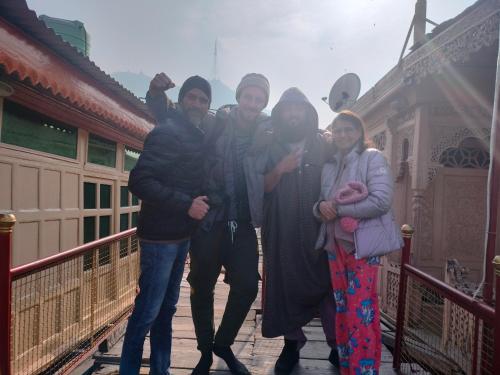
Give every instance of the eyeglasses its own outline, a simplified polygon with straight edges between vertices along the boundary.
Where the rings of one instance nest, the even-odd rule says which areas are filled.
[[[348,126],[350,127],[341,127],[332,129],[332,133],[335,135],[339,135],[343,133],[344,134],[348,135],[352,134],[355,130],[355,129],[356,128]]]

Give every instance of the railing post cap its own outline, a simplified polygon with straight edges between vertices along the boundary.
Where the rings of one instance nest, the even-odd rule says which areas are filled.
[[[415,231],[413,227],[414,226],[412,226],[408,224],[403,224],[401,228],[401,231],[404,237],[406,237],[411,238],[413,235]]]
[[[500,277],[500,255],[497,255],[493,260],[493,262],[492,262],[494,265],[496,275]]]
[[[12,229],[16,222],[16,218],[14,214],[12,212],[8,211],[0,211],[0,233],[8,233],[12,231]]]

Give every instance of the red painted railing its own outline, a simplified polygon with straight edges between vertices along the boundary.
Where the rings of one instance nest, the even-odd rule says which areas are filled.
[[[132,306],[138,272],[139,255],[135,228],[89,243],[59,254],[11,269],[12,235],[15,219],[12,214],[0,213],[0,375],[24,374],[39,373],[56,369],[61,373],[67,373],[88,357],[127,316]],[[42,358],[47,356],[44,339],[51,334],[51,348],[55,347],[53,338],[59,336],[59,348],[48,361]],[[74,304],[68,305],[69,295],[77,296]],[[41,312],[30,314],[34,302]],[[60,297],[58,305],[50,305],[56,297]],[[31,335],[31,330],[39,328],[38,334]],[[127,277],[119,272],[126,269]],[[31,357],[25,359],[26,353]]]
[[[13,227],[16,221],[14,215],[8,213],[0,214],[0,375],[10,375],[10,364],[11,342],[10,330],[11,314],[11,274],[10,270],[11,262],[12,234]]]
[[[405,359],[411,358],[416,363],[422,360],[415,355],[407,355],[408,339],[413,339],[412,332],[418,322],[412,314],[412,304],[407,302],[415,290],[410,289],[410,284],[418,285],[420,289],[424,288],[448,303],[464,311],[473,317],[474,327],[472,334],[473,345],[468,374],[495,373],[493,369],[500,369],[500,257],[496,257],[494,261],[495,284],[497,297],[495,308],[481,301],[477,300],[423,272],[410,264],[410,253],[413,230],[410,226],[403,226],[402,231],[404,237],[405,245],[402,251],[396,334],[393,366],[400,374]],[[96,249],[116,244],[135,235],[135,228],[130,230],[86,244],[63,253],[19,267],[11,268],[12,230],[16,220],[13,215],[0,213],[0,307],[0,375],[10,375],[14,373],[11,367],[13,350],[12,345],[13,334],[11,309],[13,280],[20,279],[36,273],[48,272],[55,267],[61,266],[71,260],[81,258],[90,251],[95,251],[90,263],[98,266],[100,261]],[[74,368],[85,356],[80,356],[77,360],[73,360],[66,370]],[[104,339],[104,335],[100,335],[92,342],[92,349]]]
[[[93,241],[88,243],[67,251],[23,265],[14,268],[10,270],[11,278],[19,277],[34,271],[40,271],[47,268],[61,263],[62,262],[78,257],[87,252],[97,247],[100,247],[122,239],[130,237],[136,233],[136,227],[95,241]]]
[[[393,367],[399,373],[406,373],[402,365],[409,366],[411,371],[419,370],[439,372],[439,368],[433,368],[433,363],[446,360],[464,373],[477,374],[497,374],[493,369],[500,369],[500,257],[495,258],[494,263],[496,278],[496,304],[495,308],[462,292],[439,280],[423,272],[410,264],[411,241],[413,234],[413,229],[409,226],[403,226],[402,230],[405,242],[401,258],[397,320],[397,324],[393,362]],[[470,362],[466,366],[451,355],[447,355],[452,351],[445,348],[452,340],[445,337],[456,335],[456,332],[446,332],[445,327],[432,327],[432,324],[424,323],[431,321],[440,323],[444,326],[447,320],[445,314],[451,311],[466,317],[465,321],[473,321],[473,327],[470,337],[472,345],[470,356]],[[413,306],[424,300],[427,304],[433,298],[438,301],[434,310]],[[434,312],[439,311],[433,319],[421,315],[430,315]],[[432,339],[436,341],[437,345],[432,346]],[[424,332],[426,328],[433,328],[428,332]],[[461,355],[460,350],[453,349]],[[465,327],[460,327],[465,331]]]

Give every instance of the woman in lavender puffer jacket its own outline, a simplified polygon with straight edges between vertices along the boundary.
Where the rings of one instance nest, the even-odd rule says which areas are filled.
[[[335,319],[337,346],[340,362],[341,374],[378,373],[380,364],[381,342],[377,289],[378,257],[371,257],[360,259],[356,255],[354,233],[341,224],[341,218],[352,218],[359,220],[380,217],[390,212],[393,193],[393,181],[387,161],[380,151],[368,148],[365,142],[363,121],[351,111],[341,111],[332,124],[333,143],[330,161],[323,167],[321,193],[319,200],[314,207],[314,215],[323,222],[316,247],[327,250],[328,254],[332,286],[337,306]],[[367,197],[352,203],[341,204],[335,199],[340,191],[354,181],[365,184],[368,191]]]

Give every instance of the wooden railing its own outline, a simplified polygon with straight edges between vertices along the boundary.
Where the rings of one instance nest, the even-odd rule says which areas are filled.
[[[395,370],[401,374],[421,373],[450,374],[497,374],[500,367],[500,277],[500,257],[495,257],[494,264],[496,271],[496,307],[491,306],[480,300],[474,298],[427,274],[410,264],[410,253],[413,230],[410,226],[402,226],[405,243],[401,258],[397,317],[396,322],[396,334],[393,365]]]
[[[120,322],[127,318],[134,301],[139,269],[139,249],[135,228],[86,244],[65,252],[11,269],[11,238],[15,219],[13,215],[0,214],[0,320],[0,374],[68,373],[89,356]]]
[[[134,300],[139,269],[139,251],[135,228],[26,265],[11,268],[12,231],[15,223],[15,216],[0,213],[0,374],[68,373],[91,354],[97,347],[129,313]],[[397,372],[405,374],[420,372],[437,373],[494,374],[500,367],[500,277],[500,256],[494,259],[495,282],[497,299],[495,307],[473,298],[410,265],[410,253],[413,231],[410,226],[402,226],[405,243],[401,259],[393,367]]]

